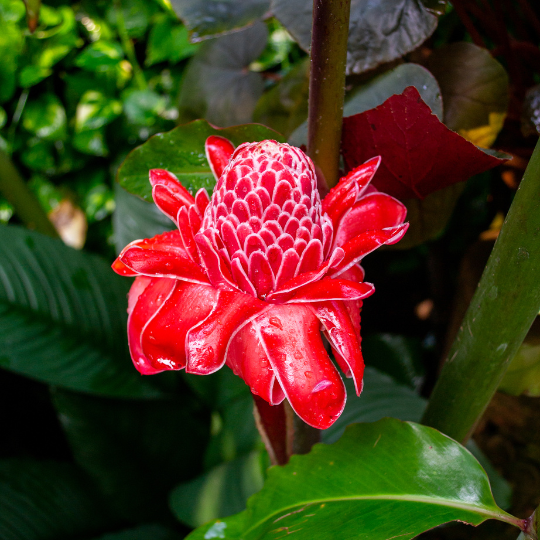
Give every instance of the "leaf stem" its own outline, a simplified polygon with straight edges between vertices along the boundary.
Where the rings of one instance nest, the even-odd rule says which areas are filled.
[[[339,162],[344,96],[347,45],[350,11],[350,0],[313,0],[313,14],[309,100],[308,133],[308,154],[322,173],[329,188],[335,186],[339,177]]]
[[[53,237],[59,237],[56,230],[36,197],[28,187],[9,157],[4,151],[0,150],[0,191],[4,196],[13,206],[16,214],[27,227],[43,234]]]
[[[537,144],[476,291],[434,390],[423,419],[424,424],[438,429],[458,441],[465,442],[470,436],[491,399],[538,312],[540,305],[540,140]]]

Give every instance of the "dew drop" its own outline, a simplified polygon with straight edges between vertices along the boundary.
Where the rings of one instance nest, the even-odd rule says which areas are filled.
[[[307,379],[309,379],[313,377],[313,373],[312,372],[308,370],[309,371],[305,371],[304,374]]]
[[[269,323],[273,326],[281,330],[283,330],[282,324],[279,318],[275,317],[270,317],[269,319]]]
[[[303,355],[298,351],[296,351],[293,356],[294,356],[295,359],[299,360],[303,359]]]

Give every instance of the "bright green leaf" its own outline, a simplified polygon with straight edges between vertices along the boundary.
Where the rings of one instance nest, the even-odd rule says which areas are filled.
[[[75,60],[75,64],[79,67],[88,71],[103,71],[110,67],[119,63],[122,59],[124,55],[121,46],[115,42],[108,42],[104,40],[100,40],[86,47],[78,56]]]
[[[77,108],[75,130],[79,132],[98,129],[110,123],[122,113],[122,105],[121,101],[109,98],[99,91],[89,90],[82,96]]]
[[[125,334],[128,280],[115,275],[107,262],[95,256],[69,248],[60,241],[17,227],[0,225],[0,272],[3,277],[0,283],[0,367],[58,386],[95,394],[129,397],[152,397],[160,394],[148,378],[142,378],[133,367],[129,356]]]
[[[264,479],[264,461],[263,452],[255,451],[234,460],[220,465],[191,481],[177,486],[171,494],[170,499],[170,505],[173,512],[179,520],[193,528],[198,527],[211,520],[220,517],[225,517],[239,512],[245,509],[247,499],[263,487]]]
[[[432,34],[437,25],[437,17],[418,0],[381,0],[377,1],[351,0],[351,6],[347,61],[347,74],[362,73],[384,63],[394,60],[415,49]],[[312,0],[272,0],[272,10],[275,16],[285,27],[304,50],[308,51],[311,44]]]
[[[190,31],[193,41],[198,41],[240,29],[260,19],[270,10],[270,0],[245,0],[239,1],[217,0],[210,1],[204,0],[171,0],[172,6],[178,17],[182,19]]]
[[[148,201],[152,201],[151,188],[148,178],[148,171],[153,168],[163,168],[175,174],[183,185],[193,193],[202,187],[211,192],[215,183],[214,178],[205,155],[204,146],[206,139],[211,135],[219,135],[232,141],[236,146],[247,141],[251,142],[272,139],[283,142],[282,137],[275,131],[257,124],[237,126],[221,129],[212,127],[209,123],[203,120],[199,120],[178,127],[166,133],[156,135],[130,153],[119,169],[116,180],[128,191]]]
[[[41,139],[53,141],[58,140],[65,140],[67,136],[67,122],[66,113],[63,105],[57,97],[51,93],[41,94],[38,99],[28,101],[23,112],[22,119],[23,127],[28,131]]]
[[[0,128],[4,127],[6,125],[7,121],[7,114],[4,108],[0,107]]]
[[[477,525],[488,519],[496,519],[517,525],[520,521],[498,508],[493,499],[485,472],[466,449],[434,429],[393,419],[384,419],[375,423],[350,426],[343,437],[334,445],[317,445],[306,456],[293,456],[287,466],[270,468],[264,488],[249,500],[247,510],[230,518],[213,522],[193,532],[188,538],[192,540],[215,538],[251,540],[271,539],[301,531],[301,537],[315,540],[333,538],[345,539],[363,536],[372,540],[386,540],[392,538],[411,539],[424,531],[446,522],[458,520]]]

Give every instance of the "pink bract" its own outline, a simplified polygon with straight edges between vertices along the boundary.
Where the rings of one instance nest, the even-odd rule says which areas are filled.
[[[207,157],[218,182],[210,199],[203,188],[194,197],[166,170],[150,170],[155,204],[178,226],[178,230],[128,244],[112,266],[121,275],[138,276],[129,293],[128,339],[133,362],[142,375],[185,368],[188,373],[211,374],[226,364],[249,385],[251,391],[274,406],[287,398],[295,412],[308,424],[320,429],[328,428],[342,413],[346,399],[345,386],[325,349],[321,332],[331,344],[337,363],[347,377],[353,377],[357,394],[361,392],[364,367],[360,344],[360,310],[363,299],[375,292],[372,284],[363,281],[364,273],[359,263],[363,257],[381,245],[399,242],[407,228],[405,207],[395,199],[368,186],[381,161],[377,157],[352,170],[321,202],[313,163],[300,149],[273,141],[243,144],[235,150],[230,142],[220,137],[210,137],[206,144]]]

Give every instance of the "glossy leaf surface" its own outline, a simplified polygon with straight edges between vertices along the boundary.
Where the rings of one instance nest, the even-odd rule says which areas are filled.
[[[361,73],[382,64],[398,58],[417,47],[432,34],[437,25],[437,17],[416,0],[385,0],[379,1],[351,0],[351,6],[347,61],[347,74]],[[286,28],[304,50],[309,51],[311,42],[312,6],[311,0],[272,0],[272,9],[275,16]]]
[[[410,539],[422,532],[445,522],[458,520],[477,525],[490,518],[516,523],[520,522],[498,508],[493,499],[485,473],[469,452],[455,442],[436,431],[419,425],[391,419],[384,419],[376,423],[351,426],[335,445],[316,445],[308,456],[293,456],[288,466],[270,468],[264,489],[249,500],[247,511],[231,518],[211,523],[197,530],[188,537],[192,540],[205,538],[244,539],[270,539],[297,532],[306,538],[326,539],[330,534],[338,540],[358,537],[359,533],[372,540],[385,540],[397,537]]]
[[[179,99],[179,121],[184,122],[204,118],[213,124],[221,127],[250,122],[256,104],[263,91],[264,84],[261,75],[250,70],[249,66],[264,50],[269,35],[265,24],[259,22],[241,31],[216,39],[202,45],[190,62],[184,74]]]
[[[148,180],[148,170],[155,168],[165,169],[176,175],[181,183],[194,194],[201,186],[212,192],[215,181],[204,151],[204,144],[209,135],[216,135],[224,137],[232,141],[235,146],[247,141],[261,141],[267,139],[284,140],[278,133],[264,126],[253,124],[220,129],[212,127],[206,120],[199,120],[178,127],[166,133],[156,135],[130,153],[118,171],[117,180],[126,190],[148,201],[152,201],[151,192],[151,186]]]
[[[0,267],[2,278],[0,285],[0,367],[52,384],[80,391],[115,396],[149,397],[159,394],[148,379],[143,379],[134,371],[130,360],[125,336],[126,314],[126,296],[130,283],[112,274],[109,263],[99,258],[67,247],[60,241],[21,228],[1,226],[0,231]]]
[[[253,23],[263,17],[269,9],[270,0],[245,0],[239,1],[215,0],[211,1],[203,0],[171,0],[172,6],[178,16],[183,20],[190,31],[192,41],[196,42],[236,30]]]
[[[342,150],[346,165],[349,170],[364,162],[372,156],[381,155],[383,161],[372,183],[380,190],[402,200],[412,198],[422,199],[435,191],[466,180],[473,175],[483,172],[503,162],[499,159],[483,152],[460,136],[446,128],[430,110],[414,87],[409,87],[402,94],[391,97],[380,106],[360,114],[344,119],[343,129]]]

